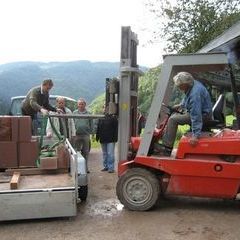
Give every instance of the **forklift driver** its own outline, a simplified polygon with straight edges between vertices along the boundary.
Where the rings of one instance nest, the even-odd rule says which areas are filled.
[[[173,79],[174,83],[185,95],[183,99],[180,104],[174,106],[175,109],[179,110],[183,110],[183,114],[177,113],[173,114],[169,119],[163,137],[162,143],[159,147],[162,154],[166,156],[170,156],[174,143],[178,126],[179,125],[189,124],[191,127],[192,135],[189,141],[189,145],[195,146],[198,142],[198,138],[200,137],[203,124],[204,123],[212,119],[212,108],[211,99],[209,93],[202,83],[194,79],[190,73],[186,72],[179,72]]]

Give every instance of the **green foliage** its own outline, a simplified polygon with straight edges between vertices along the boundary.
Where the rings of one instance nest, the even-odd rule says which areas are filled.
[[[156,27],[153,31],[153,39],[163,39],[167,40],[167,45],[166,49],[168,52],[191,53],[195,52],[200,49],[213,39],[235,23],[240,19],[240,8],[238,0],[176,0],[176,4],[171,3],[167,0],[149,0],[148,4],[150,11],[154,14],[156,22]]]
[[[146,72],[139,80],[139,86],[138,91],[139,89],[138,98],[138,105],[140,109],[141,112],[145,114],[148,113],[152,100],[153,96],[155,92],[157,81],[158,80],[161,69],[160,65],[159,67],[153,68]]]
[[[227,115],[226,118],[226,126],[232,126],[233,125],[233,121],[236,120],[236,117],[232,115]]]
[[[156,88],[157,82],[159,78],[161,70],[161,66],[157,66],[159,67],[153,68],[151,69],[144,74],[139,80],[139,86],[138,91],[139,89],[138,98],[138,105],[140,109],[141,112],[146,116],[150,108],[151,104]],[[177,88],[174,88],[171,99],[170,100],[170,105],[178,104],[181,101],[183,93]]]
[[[155,92],[157,82],[161,70],[160,65],[159,67],[153,68],[148,71],[139,79],[138,98],[138,105],[142,113],[147,114],[150,108],[153,96]],[[89,110],[94,114],[101,114],[102,112],[102,106],[104,105],[105,101],[105,93],[102,94],[92,101],[91,105],[89,105]]]
[[[102,108],[105,103],[105,93],[102,94],[93,100],[91,104],[90,104],[88,108],[89,108],[90,112],[93,114],[102,114],[103,112],[102,113]]]
[[[97,148],[98,150],[101,146],[100,142],[97,142],[95,138],[96,137],[91,137],[91,149]]]

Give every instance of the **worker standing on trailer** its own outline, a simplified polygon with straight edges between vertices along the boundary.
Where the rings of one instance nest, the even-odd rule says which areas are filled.
[[[180,104],[174,106],[175,109],[179,110],[183,110],[183,114],[177,113],[174,114],[169,118],[167,126],[164,134],[161,149],[164,155],[170,156],[174,143],[178,126],[178,125],[182,125],[187,124],[191,125],[192,135],[189,142],[194,147],[198,142],[198,138],[200,137],[203,123],[212,119],[212,105],[210,95],[206,88],[205,88],[203,84],[193,78],[191,74],[187,72],[179,72],[173,79],[174,83],[185,95],[183,99]]]
[[[55,111],[56,113],[56,108],[50,105],[49,102],[49,92],[53,86],[53,82],[51,79],[47,79],[42,82],[41,86],[38,86],[33,88],[29,90],[25,99],[22,104],[22,111],[23,115],[27,115],[31,116],[32,119],[34,119],[34,115],[38,112],[40,112],[44,115],[47,115],[49,110],[51,111]]]
[[[35,87],[29,90],[24,101],[22,103],[22,108],[21,106],[22,114],[24,115],[31,116],[32,120],[32,130],[33,134],[37,134],[37,128],[40,127],[38,122],[38,114],[39,112],[43,114],[44,115],[48,115],[49,111],[54,111],[56,113],[57,109],[49,104],[49,91],[52,89],[53,85],[53,81],[50,79],[45,79],[40,86]]]

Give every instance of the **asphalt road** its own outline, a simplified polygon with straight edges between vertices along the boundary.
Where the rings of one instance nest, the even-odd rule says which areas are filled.
[[[85,240],[120,240],[124,239],[135,240],[222,240],[240,240],[240,214],[240,201],[230,201],[183,197],[175,197],[163,199],[153,210],[146,212],[134,212],[125,210],[116,197],[115,188],[117,177],[115,173],[111,174],[106,172],[101,172],[101,151],[93,149],[90,155],[89,166],[90,164],[89,185],[89,195],[87,201],[79,204],[77,217],[73,218],[48,219],[4,222],[0,223],[0,240],[41,240],[53,239],[66,240],[74,240],[78,239]]]

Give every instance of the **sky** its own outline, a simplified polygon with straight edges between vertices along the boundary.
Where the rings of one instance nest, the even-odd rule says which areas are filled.
[[[139,43],[138,50],[138,64],[147,67],[154,67],[160,64],[162,61],[163,44],[159,43],[151,44],[146,45],[147,33],[142,31],[143,26],[155,24],[149,15],[143,0],[0,0],[0,29],[1,33],[0,44],[0,64],[19,61],[41,61],[45,62],[58,61],[64,61],[87,60],[95,62],[100,61],[120,62],[121,26],[131,26],[131,28],[138,36]]]

